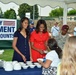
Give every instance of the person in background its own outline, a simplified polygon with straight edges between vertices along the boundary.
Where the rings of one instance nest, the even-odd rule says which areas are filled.
[[[46,60],[47,61],[43,62],[41,60],[37,61],[43,66],[42,74],[45,75],[56,75],[57,73],[57,67],[60,61],[62,55],[62,51],[60,47],[58,45],[55,39],[53,38],[52,38],[48,40],[48,48],[51,50],[46,54],[45,58]]]
[[[74,31],[74,36],[76,36],[76,26],[75,24]]]
[[[63,50],[63,49],[65,42],[69,37],[68,30],[69,30],[69,26],[67,25],[63,25],[61,29],[61,32],[58,37],[57,35],[55,38],[60,48]]]
[[[29,28],[29,24],[28,26],[29,22],[29,19],[27,17],[23,17],[21,20],[21,25],[19,29],[14,33],[13,43],[12,46],[14,50],[13,59],[11,60],[21,62],[25,62],[30,60],[30,55],[29,42],[29,30],[28,32]]]
[[[68,38],[68,41],[67,39],[63,49],[63,53],[61,62],[59,66],[58,65],[57,75],[76,75],[76,36],[72,36]]]
[[[47,26],[45,20],[39,19],[41,20],[38,20],[35,31],[32,32],[30,37],[31,49],[31,54],[32,60],[33,62],[37,62],[38,57],[39,58],[43,58],[46,54],[43,52],[47,50],[47,42],[49,38],[49,34],[47,30]]]
[[[35,30],[34,24],[33,20],[30,24],[30,35],[31,33],[31,32]]]
[[[51,34],[53,38],[59,35],[60,29],[58,25],[58,22],[55,22],[54,26],[51,28]]]

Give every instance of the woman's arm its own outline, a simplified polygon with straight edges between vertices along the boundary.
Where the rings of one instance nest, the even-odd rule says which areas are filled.
[[[47,38],[45,42],[45,46],[48,51],[48,42],[49,38],[51,38],[51,37],[48,31],[47,36]]]
[[[45,42],[45,46],[48,51],[48,40]]]
[[[49,68],[52,62],[51,60],[47,60],[44,62],[43,63],[40,59],[38,62],[45,68]]]
[[[19,50],[16,46],[18,38],[16,37],[14,37],[12,46],[15,51],[16,51],[23,59],[25,63],[26,59],[25,57]]]
[[[31,47],[30,42],[29,42],[30,54],[30,59],[32,62],[32,58]]]

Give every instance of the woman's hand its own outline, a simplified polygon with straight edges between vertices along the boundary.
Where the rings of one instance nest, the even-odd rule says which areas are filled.
[[[41,60],[38,61],[40,64],[43,63]]]
[[[41,54],[44,54],[44,51],[43,50],[39,50],[40,55]]]
[[[22,58],[24,62],[26,62],[26,58],[23,54],[22,57]]]

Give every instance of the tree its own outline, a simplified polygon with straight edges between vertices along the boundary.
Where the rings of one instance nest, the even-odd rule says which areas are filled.
[[[56,17],[63,16],[63,8],[57,8],[53,10],[49,13],[50,18],[51,17]]]
[[[11,19],[16,19],[16,15],[15,10],[11,9],[9,11],[8,9],[5,13],[4,11],[4,18]]]
[[[29,6],[28,4],[24,3],[22,4],[21,4],[18,10],[18,14],[20,17],[21,18],[25,16],[25,13],[30,12],[31,16],[31,20],[33,17],[33,6]],[[38,18],[39,14],[38,16],[38,8],[36,4],[35,7],[35,18]]]
[[[34,5],[35,9],[34,13],[35,11],[34,16],[34,17],[36,20],[39,16],[38,10],[38,6],[36,5]],[[31,15],[31,19],[33,19],[33,11],[32,9]],[[33,10],[33,5],[32,8]]]
[[[3,16],[2,9],[0,7],[0,18],[4,17]]]
[[[68,13],[68,15],[76,15],[76,10],[70,10]]]

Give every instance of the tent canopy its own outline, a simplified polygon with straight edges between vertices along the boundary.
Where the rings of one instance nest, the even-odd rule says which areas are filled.
[[[13,2],[19,5],[23,3],[26,3],[30,5],[33,5],[37,4],[43,7],[46,6],[56,7],[59,6],[63,8],[64,8],[64,4],[66,3],[69,9],[69,7],[71,7],[75,9],[76,9],[76,0],[0,0],[0,2],[6,3]]]
[[[58,6],[63,8],[64,9],[63,12],[63,24],[67,24],[67,8],[72,8],[76,9],[76,0],[0,0],[0,2],[5,3],[13,2],[19,5],[23,3],[26,3],[30,5],[34,5],[37,4],[43,7],[46,6],[54,7],[58,7]]]

